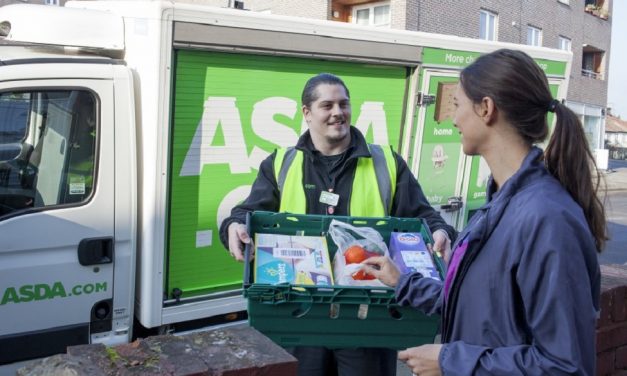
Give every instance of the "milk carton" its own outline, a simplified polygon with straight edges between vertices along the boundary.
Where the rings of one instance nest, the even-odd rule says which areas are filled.
[[[423,238],[420,233],[404,233],[392,232],[390,238],[390,244],[389,248],[390,256],[402,273],[420,273],[425,277],[441,280],[440,275],[432,257],[426,246]]]

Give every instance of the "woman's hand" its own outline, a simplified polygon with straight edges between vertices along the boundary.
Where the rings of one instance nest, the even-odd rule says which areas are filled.
[[[423,376],[438,376],[442,374],[439,364],[439,355],[442,348],[442,344],[430,344],[421,346],[409,348],[398,353],[398,359],[404,362],[413,373],[414,375]]]
[[[386,256],[380,256],[378,257],[372,257],[365,260],[361,263],[363,265],[363,270],[365,273],[373,276],[389,287],[395,287],[397,284],[400,276],[400,272],[392,260]]]
[[[446,264],[449,262],[451,254],[451,242],[447,233],[444,230],[440,229],[435,231],[432,235],[434,242],[433,247],[431,251],[436,253],[439,257],[443,258]]]

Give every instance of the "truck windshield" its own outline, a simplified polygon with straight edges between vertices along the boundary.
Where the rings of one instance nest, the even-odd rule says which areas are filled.
[[[0,218],[33,208],[39,208],[84,202],[88,199],[93,189],[97,123],[97,100],[92,92],[85,90],[58,90],[42,91],[0,92]]]

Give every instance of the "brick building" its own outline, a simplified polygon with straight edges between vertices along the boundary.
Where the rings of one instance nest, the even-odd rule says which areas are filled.
[[[627,121],[608,114],[606,119],[605,138],[605,145],[609,152],[610,159],[627,159]]]
[[[429,32],[523,44],[572,50],[573,60],[566,103],[580,116],[592,149],[603,148],[604,139],[605,109],[607,105],[607,82],[610,50],[612,0],[470,0],[461,2],[452,0],[295,0],[182,0],[189,2],[201,2],[224,7],[236,7],[249,10],[284,15],[322,19],[400,29]]]

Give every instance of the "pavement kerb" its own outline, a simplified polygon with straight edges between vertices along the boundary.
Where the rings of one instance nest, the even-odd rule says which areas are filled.
[[[608,170],[602,171],[602,177],[604,182],[602,182],[602,187],[604,186],[608,192],[627,191],[627,168],[619,168],[621,169]]]

